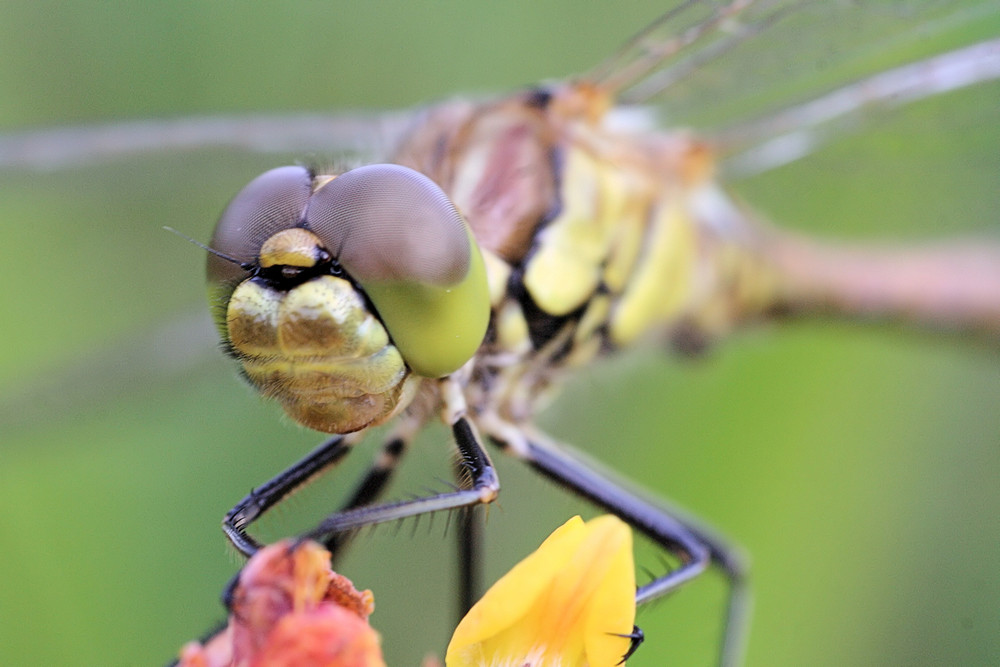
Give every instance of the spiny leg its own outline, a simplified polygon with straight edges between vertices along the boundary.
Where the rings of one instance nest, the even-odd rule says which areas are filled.
[[[482,590],[482,549],[484,536],[482,517],[475,506],[459,510],[457,526],[455,533],[459,567],[459,573],[457,607],[457,617],[460,622],[478,599]]]
[[[289,494],[326,469],[337,464],[353,445],[353,438],[334,435],[305,457],[260,486],[255,488],[231,510],[226,515],[223,521],[224,532],[237,549],[246,556],[251,556],[263,546],[246,532],[246,528]],[[403,429],[388,438],[368,470],[344,505],[342,511],[356,508],[373,502],[381,496],[406,449],[414,429]],[[331,561],[335,561],[350,539],[350,533],[330,534],[324,545],[331,553]],[[239,572],[227,584],[222,595],[223,604],[229,610],[232,606],[232,595],[239,580]]]
[[[337,464],[351,448],[355,441],[353,436],[334,436],[323,443],[305,457],[260,486],[255,488],[227,513],[223,521],[223,530],[237,549],[246,556],[251,556],[261,547],[260,543],[246,532],[247,528],[288,495],[328,468]],[[414,429],[402,429],[389,437],[357,486],[342,508],[346,510],[370,504],[379,498],[390,480],[412,437]],[[342,534],[328,538],[325,545],[335,559],[349,538]]]
[[[464,417],[457,417],[451,426],[461,463],[470,470],[471,487],[417,499],[355,508],[337,512],[324,519],[316,528],[301,537],[307,539],[326,540],[333,534],[349,531],[362,527],[440,511],[451,510],[492,502],[499,492],[499,481],[490,459],[470,422]]]
[[[719,664],[728,667],[741,664],[745,634],[749,618],[749,592],[746,585],[744,565],[736,550],[709,530],[696,525],[690,520],[673,517],[665,507],[651,503],[564,451],[522,438],[509,442],[501,436],[491,435],[492,439],[505,451],[525,461],[534,469],[570,491],[615,514],[681,560],[681,565],[655,580],[639,588],[636,594],[636,603],[641,604],[671,592],[702,573],[711,565],[719,567],[727,577],[730,587],[724,638]]]
[[[338,435],[327,440],[303,458],[260,486],[254,488],[224,516],[222,525],[224,533],[233,545],[244,555],[248,557],[253,555],[262,547],[261,543],[247,533],[246,529],[272,507],[288,495],[325,469],[338,463],[351,448],[353,441]]]
[[[459,569],[458,578],[458,594],[456,600],[456,618],[459,623],[478,599],[482,591],[482,547],[484,536],[482,520],[477,510],[477,505],[457,510],[456,530],[454,534]],[[472,471],[467,460],[463,458],[454,461],[454,475],[458,488],[469,488],[474,484]]]
[[[381,497],[407,448],[409,444],[409,437],[400,435],[393,435],[385,441],[369,468],[351,495],[339,511],[346,511],[372,504]],[[324,540],[323,544],[331,552],[331,560],[335,562],[352,537],[352,533],[333,533]]]

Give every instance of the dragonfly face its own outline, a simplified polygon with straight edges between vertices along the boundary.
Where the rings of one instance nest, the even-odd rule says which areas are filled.
[[[808,664],[818,652],[862,663],[901,657],[980,665],[996,643],[989,635],[997,596],[987,564],[995,561],[995,358],[983,350],[912,336],[815,323],[740,340],[700,365],[679,365],[653,352],[626,362],[625,370],[590,370],[546,416],[546,427],[722,525],[752,552],[758,603],[750,663]],[[27,292],[8,292],[11,342],[20,361],[10,360],[8,396],[22,396],[22,379],[46,378],[111,339],[117,352],[82,380],[60,382],[43,393],[46,415],[4,437],[4,495],[12,545],[51,544],[51,535],[63,535],[79,557],[67,560],[61,547],[22,557],[16,547],[3,558],[15,578],[31,584],[5,590],[33,627],[50,627],[74,646],[4,639],[5,650],[55,663],[65,654],[98,656],[127,629],[156,640],[120,648],[138,662],[157,661],[217,616],[217,588],[233,565],[217,548],[216,515],[254,483],[312,446],[316,436],[290,429],[239,386],[210,341],[192,348],[172,324],[185,307],[201,312],[201,255],[158,231],[165,223],[204,239],[226,198],[269,167],[328,154],[321,148],[301,145],[280,156],[247,156],[209,149],[178,158],[147,156],[118,165],[94,164],[51,177],[4,172],[3,217],[26,225],[3,225],[6,247],[22,246],[27,228],[44,235],[64,258],[40,272],[21,255],[4,262],[12,285],[32,284]],[[874,115],[866,133],[849,136],[805,162],[735,184],[741,196],[770,218],[829,236],[917,238],[964,234],[995,237],[995,135],[990,125],[997,89],[987,86],[909,107],[889,116]],[[300,45],[345,61],[370,47],[349,34],[375,35],[387,69],[346,70],[329,89],[343,99],[307,97],[303,109],[362,108],[402,105],[469,90],[501,91],[542,78],[585,69],[662,9],[656,3],[603,17],[578,6],[573,45],[561,40],[566,8],[537,8],[511,25],[494,16],[474,59],[455,54],[442,68],[417,64],[441,52],[413,42],[416,17],[404,15],[405,34],[371,16],[329,22],[346,52],[303,33],[301,20],[293,34],[273,15],[258,16],[281,51],[254,40],[248,17],[187,16],[185,24],[244,36],[280,67]],[[41,61],[35,47],[30,65],[5,59],[4,70],[20,72],[31,116],[5,115],[7,127],[72,123],[84,116],[107,121],[222,109],[272,109],[277,98],[299,100],[293,89],[249,99],[261,63],[242,49],[215,55],[232,62],[170,79],[170,56],[147,65],[133,43],[108,38],[116,56],[87,60],[104,85],[91,108],[54,92],[31,74]],[[386,553],[393,531],[379,531],[348,564],[362,586],[429,556],[402,591],[380,590],[376,621],[386,638],[407,631],[414,618],[393,619],[416,589],[428,596],[451,581],[436,569],[442,547],[438,522],[431,539],[402,537],[403,554]],[[708,663],[711,649],[700,640],[714,620],[713,586],[694,588],[639,619],[650,638],[634,664],[655,664],[665,652],[683,664]],[[975,35],[951,40],[921,8],[909,3],[898,33],[932,35],[908,42],[911,53],[886,55],[873,40],[850,42],[815,71],[816,92],[854,76],[836,64],[869,72],[990,35],[988,20],[973,22]],[[558,495],[539,497],[509,473],[503,512],[491,512],[492,547],[515,545],[507,555],[491,552],[497,575],[570,511]],[[793,61],[787,44],[850,29],[845,23],[764,32],[760,52]],[[399,493],[420,489],[446,457],[432,435],[415,449],[411,476],[401,481]],[[105,15],[64,30],[63,72],[113,20]],[[119,341],[145,322],[164,336],[132,357]],[[57,594],[68,610],[93,609],[104,619],[55,620],[39,603]],[[730,95],[722,77],[724,91],[709,100],[684,88],[675,99],[715,116]],[[785,93],[777,70],[749,72],[735,83],[763,79],[760,104]],[[270,532],[276,538],[297,512],[312,517],[327,506],[303,493]],[[464,9],[426,29],[465,34],[481,22]],[[531,45],[494,43],[492,35],[524,35],[524,25],[544,31]],[[108,369],[142,368],[153,359],[158,365],[138,377],[107,376]],[[549,511],[548,523],[532,535],[522,519]],[[92,507],[88,517],[67,521],[66,507]],[[133,29],[148,35],[156,17],[140,15]],[[188,54],[165,50],[188,64],[200,41],[194,31]],[[20,410],[4,412],[7,427],[25,423]],[[134,76],[164,71],[153,88]],[[113,576],[105,568],[109,544],[116,545]],[[24,16],[7,29],[29,33]],[[290,68],[273,80],[295,82]],[[73,305],[55,315],[54,300]],[[241,60],[258,71],[235,70]],[[170,95],[170,107],[152,106]]]
[[[294,421],[326,433],[348,433],[381,423],[408,404],[420,377],[439,377],[455,371],[471,358],[485,334],[489,308],[483,263],[468,226],[438,186],[421,174],[392,164],[355,169],[340,176],[318,176],[299,166],[274,169],[257,178],[237,195],[221,217],[212,241],[207,268],[210,298],[226,348],[240,361],[243,373],[263,395],[277,399]]]

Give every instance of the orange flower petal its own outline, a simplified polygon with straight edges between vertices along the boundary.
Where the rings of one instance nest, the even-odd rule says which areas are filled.
[[[357,591],[349,581],[329,568],[330,554],[318,544],[283,541],[262,549],[245,565],[233,595],[233,607],[228,626],[204,644],[190,643],[181,652],[180,667],[280,666],[315,667],[384,667],[378,634],[366,623],[373,607],[371,592]]]

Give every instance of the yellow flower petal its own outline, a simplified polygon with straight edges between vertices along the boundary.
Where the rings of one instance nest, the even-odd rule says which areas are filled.
[[[446,667],[525,665],[536,667],[553,666],[608,667],[617,664],[628,649],[629,639],[618,636],[633,631],[635,586],[631,536],[628,526],[614,516],[603,516],[586,523],[576,516],[558,529],[533,553],[497,582],[473,608],[456,629],[446,655]]]

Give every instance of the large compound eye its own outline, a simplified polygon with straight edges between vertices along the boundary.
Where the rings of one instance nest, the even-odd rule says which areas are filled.
[[[342,174],[319,189],[312,198],[306,216],[306,226],[318,236],[327,248],[357,281],[363,284],[369,281],[416,281],[438,285],[449,285],[459,281],[468,273],[471,256],[465,222],[445,193],[429,178],[411,169],[396,165],[382,164],[358,168]]]
[[[313,177],[307,169],[297,166],[285,166],[268,171],[254,179],[235,196],[222,215],[215,229],[210,247],[241,263],[257,261],[259,252],[264,242],[279,231],[298,225],[309,200]],[[237,264],[210,253],[207,259],[207,276],[210,288],[221,288],[247,276],[246,272]]]
[[[486,331],[489,315],[489,300],[483,259],[466,222],[442,190],[428,178],[411,169],[396,165],[373,165],[352,170],[328,182],[313,195],[306,213],[306,227],[315,233],[344,269],[364,288],[401,353],[414,372],[431,378],[446,375],[463,365],[477,350]]]

